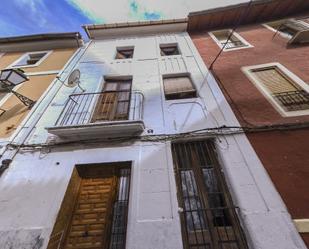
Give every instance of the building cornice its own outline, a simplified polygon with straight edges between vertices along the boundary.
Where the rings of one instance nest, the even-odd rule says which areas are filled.
[[[131,35],[129,36],[139,35],[152,34],[163,33],[184,32],[187,28],[187,18],[182,19],[165,20],[153,21],[149,21],[133,22],[123,23],[101,24],[92,24],[84,25],[83,27],[86,33],[90,39],[110,38],[114,37]]]
[[[9,52],[36,51],[49,49],[66,48],[77,48],[83,46],[83,41],[81,36],[79,32],[71,32],[69,33],[55,33],[39,34],[23,36],[12,37],[8,37],[0,38],[0,52]]]

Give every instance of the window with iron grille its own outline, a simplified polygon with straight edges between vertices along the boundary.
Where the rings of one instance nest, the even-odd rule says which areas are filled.
[[[115,59],[129,59],[133,58],[134,50],[134,48],[132,47],[125,47],[121,48],[119,47],[115,50],[117,50],[116,53]]]
[[[280,20],[272,22],[267,23],[266,25],[270,27],[275,31],[290,39],[289,44],[305,43],[309,42],[309,24],[306,20],[308,19],[301,20],[291,19],[283,19],[285,20]]]
[[[275,103],[281,107],[285,112],[300,111],[309,109],[309,93],[301,87],[287,75],[277,66],[271,66],[269,67],[261,67],[250,70],[250,73],[255,80],[260,84],[263,89],[265,89]]]
[[[235,207],[232,202],[220,167],[217,160],[213,141],[208,140],[206,141],[200,141],[176,143],[172,143],[172,151],[177,183],[179,205],[182,209],[181,216],[181,220],[183,236],[184,248],[189,249],[243,249],[248,248],[236,214]]]
[[[180,55],[180,52],[177,44],[161,44],[160,47],[160,52],[161,56],[165,56]]]
[[[224,50],[228,50],[232,49],[249,47],[249,44],[246,42],[236,33],[235,32],[231,35],[232,30],[221,30],[219,31],[215,31],[210,33],[211,35],[219,45],[220,47],[224,47]]]
[[[89,248],[96,249],[125,249],[129,200],[131,167],[130,161],[121,163],[84,165],[78,165],[74,170],[64,198],[47,247],[49,249]]]
[[[165,97],[167,100],[180,99],[188,98],[192,98],[196,97],[196,90],[189,76],[179,76],[175,77],[164,77],[163,80],[164,89]]]
[[[39,64],[39,63],[43,61],[43,59],[47,56],[49,52],[32,52],[24,55],[10,66],[15,67],[24,67],[35,66]]]

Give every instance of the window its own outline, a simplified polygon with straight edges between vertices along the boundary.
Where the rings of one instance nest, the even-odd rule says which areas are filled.
[[[48,249],[87,248],[125,249],[126,241],[127,220],[129,201],[131,164],[128,161],[123,163],[119,163],[87,165],[78,165],[74,170],[64,198],[48,244]]]
[[[279,64],[270,64],[270,65],[251,67],[249,67],[246,71],[249,77],[262,91],[270,100],[272,104],[285,114],[289,115],[290,114],[306,114],[301,111],[309,110],[309,99],[308,86],[285,68]]]
[[[179,206],[183,209],[180,214],[183,236],[184,248],[192,249],[203,248],[208,249],[219,248],[226,249],[230,248],[237,249],[243,249],[247,247],[235,210],[235,208],[231,200],[226,184],[216,157],[214,145],[212,141],[193,141],[195,142],[172,143],[172,152],[174,165],[176,173],[176,180],[178,191],[178,196]]]
[[[160,52],[161,56],[165,56],[180,55],[180,50],[179,52],[178,45],[176,44],[161,44],[160,47]]]
[[[231,36],[231,30],[222,30],[220,31],[216,31],[209,33],[212,38],[216,41],[218,45],[222,48],[224,47],[224,50],[231,50],[243,48],[252,47],[249,43],[244,40],[239,34],[238,34],[234,32]]]
[[[189,76],[180,76],[176,77],[167,77],[163,78],[163,82],[164,88],[165,97],[167,100],[180,99],[188,98],[192,98],[196,97],[196,91],[191,80]]]
[[[28,67],[37,66],[48,56],[50,52],[32,52],[24,55],[19,59],[10,66],[12,67]]]
[[[132,80],[106,80],[104,84],[103,92],[99,94],[98,99],[92,119],[92,122],[110,121],[123,120],[128,120],[129,116],[131,94],[131,90]]]
[[[289,43],[292,44],[302,43],[306,43],[309,42],[309,25],[306,21],[291,19],[288,19],[284,20],[280,20],[272,22],[266,24],[266,26],[270,27],[273,31],[278,32],[282,35],[290,39]]]
[[[132,47],[128,48],[119,48],[115,49],[117,50],[115,59],[129,59],[133,58],[134,50],[134,48]]]

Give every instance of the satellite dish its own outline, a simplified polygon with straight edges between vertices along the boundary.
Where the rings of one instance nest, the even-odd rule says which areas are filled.
[[[73,70],[75,71],[71,71],[73,72],[69,75],[67,85],[69,87],[74,87],[78,85],[79,85],[80,81],[80,71],[77,69]]]
[[[60,77],[57,77],[59,81],[60,81],[66,86],[72,88],[78,86],[84,93],[85,89],[83,89],[80,85],[80,74],[81,76],[80,70],[76,69],[72,71],[69,76],[67,82],[67,83],[66,85],[64,81],[61,81]]]

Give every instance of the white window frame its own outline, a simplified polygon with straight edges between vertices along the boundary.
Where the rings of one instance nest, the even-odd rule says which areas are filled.
[[[254,47],[253,45],[248,42],[240,35],[236,32],[234,30],[233,34],[236,38],[244,44],[245,45],[241,47],[229,48],[224,48],[223,51],[225,52],[237,50],[250,48]],[[223,48],[223,46],[220,41],[219,41],[214,33],[214,32],[227,31],[232,32],[232,29],[224,29],[220,30],[216,30],[211,32],[208,32],[209,36],[214,40],[221,49]]]
[[[263,26],[269,30],[273,31],[272,32],[280,34],[280,36],[285,37],[283,38],[289,39],[289,40],[293,38],[293,36],[289,34],[287,34],[281,31],[279,31],[270,26],[268,23],[265,23],[261,25]],[[308,26],[309,29],[309,24],[301,20],[296,20],[298,21],[307,26]],[[276,20],[279,21],[284,21],[288,19],[282,19],[280,20]],[[271,22],[275,22],[277,21],[273,21]],[[270,21],[269,23],[271,23]]]
[[[290,71],[284,66],[278,62],[273,62],[275,63],[270,63],[251,66],[242,67],[241,69],[243,72],[256,87],[273,106],[281,115],[285,117],[289,117],[305,115],[309,115],[309,109],[307,110],[293,111],[285,111],[281,105],[274,100],[269,91],[263,84],[251,71],[255,69],[258,69],[272,67],[276,67],[286,76],[296,84],[298,85],[304,90],[309,93],[309,85],[307,84],[300,78],[296,75]]]
[[[8,68],[25,68],[36,67],[40,65],[53,51],[54,50],[45,50],[47,51],[42,51],[28,52],[24,54],[19,58],[13,62],[13,63],[8,66]],[[17,64],[27,56],[30,54],[39,54],[41,53],[46,53],[37,63],[30,65],[17,66],[16,64]]]

